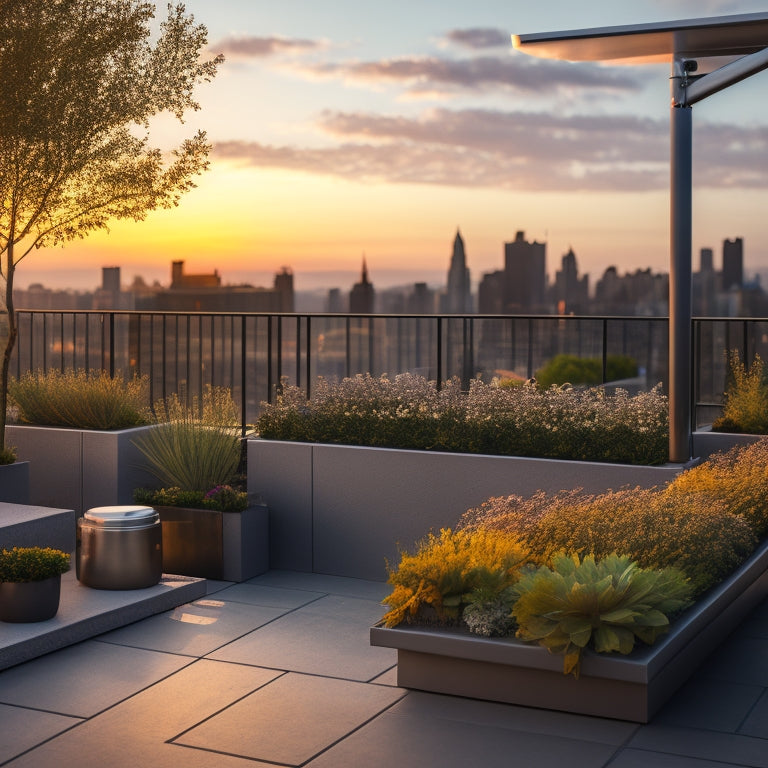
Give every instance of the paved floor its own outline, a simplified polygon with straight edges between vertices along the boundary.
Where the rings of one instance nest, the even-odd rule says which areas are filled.
[[[651,723],[643,725],[402,690],[395,685],[395,650],[370,647],[367,629],[381,617],[386,584],[308,574],[270,572],[245,584],[210,583],[207,597],[0,672],[0,765],[17,767],[253,768],[257,766],[308,766],[312,768],[445,768],[482,766],[486,768],[601,768],[726,768],[730,766],[768,766],[768,601],[764,602]]]

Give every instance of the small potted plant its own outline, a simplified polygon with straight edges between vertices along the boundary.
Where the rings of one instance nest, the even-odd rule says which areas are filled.
[[[60,550],[40,547],[15,547],[11,550],[3,549],[0,553],[0,621],[17,623],[46,621],[56,615],[59,606],[61,577],[70,568],[70,555]]]

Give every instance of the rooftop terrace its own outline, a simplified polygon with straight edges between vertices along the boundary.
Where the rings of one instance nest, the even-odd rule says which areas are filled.
[[[768,765],[768,601],[761,604],[648,726],[398,689],[395,650],[369,646],[368,628],[380,618],[387,584],[317,574],[271,571],[245,583],[209,582],[205,597],[0,672],[0,765],[18,768],[112,766],[223,768],[266,766],[301,766],[334,768],[512,766],[719,768]]]

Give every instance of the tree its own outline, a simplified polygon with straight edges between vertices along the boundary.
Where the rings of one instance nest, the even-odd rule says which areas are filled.
[[[207,168],[209,145],[201,130],[167,154],[150,144],[150,121],[156,116],[167,112],[183,123],[186,111],[200,109],[192,94],[198,83],[211,80],[223,58],[201,59],[207,40],[207,28],[196,23],[182,5],[168,5],[165,21],[153,27],[156,4],[139,0],[0,0],[0,274],[4,283],[5,344],[0,381],[0,462],[14,459],[5,447],[5,434],[9,365],[18,332],[13,301],[15,268],[35,248],[60,245],[106,227],[111,218],[142,220],[151,210],[176,206],[181,195],[194,186],[193,178]]]

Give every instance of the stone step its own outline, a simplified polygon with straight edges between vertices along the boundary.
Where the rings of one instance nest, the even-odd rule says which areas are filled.
[[[5,548],[38,546],[58,549],[71,553],[75,551],[76,539],[76,520],[74,511],[37,506],[0,502],[0,549]]]
[[[158,585],[138,590],[99,590],[84,586],[77,581],[73,562],[72,568],[62,576],[61,597],[58,614],[48,621],[24,624],[0,623],[0,670],[18,664],[59,649],[204,597],[207,592],[207,580],[182,576],[164,575]]]

